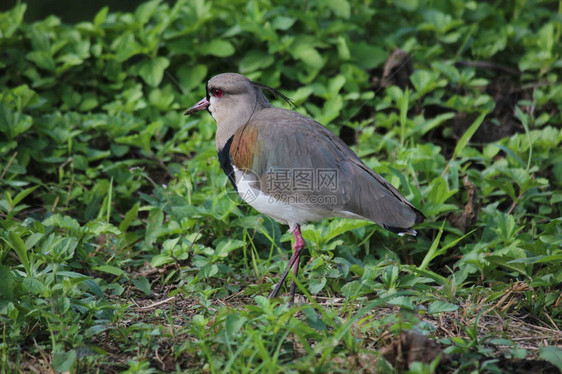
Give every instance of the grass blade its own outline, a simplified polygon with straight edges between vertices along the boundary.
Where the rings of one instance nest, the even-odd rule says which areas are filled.
[[[466,131],[460,139],[457,144],[453,155],[451,160],[455,159],[463,150],[466,146],[474,134],[476,132],[483,122],[483,121],[488,113],[483,111],[480,115]]]

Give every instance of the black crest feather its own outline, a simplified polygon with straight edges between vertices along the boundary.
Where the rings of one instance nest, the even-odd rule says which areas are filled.
[[[257,82],[251,81],[252,86],[256,87],[273,95],[274,97],[279,98],[288,103],[292,109],[296,109],[296,106],[292,100],[283,94],[279,91],[264,84]]]

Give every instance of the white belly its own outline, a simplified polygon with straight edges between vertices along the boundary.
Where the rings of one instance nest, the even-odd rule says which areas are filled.
[[[316,204],[303,200],[298,202],[299,196],[283,194],[273,195],[269,195],[263,192],[259,188],[259,180],[257,176],[250,172],[246,173],[238,169],[234,168],[235,174],[235,178],[238,192],[242,199],[258,211],[274,219],[283,224],[289,225],[292,232],[297,224],[317,221],[331,217],[343,217],[365,219],[350,212],[338,211],[330,209],[330,201],[320,201]],[[317,196],[318,200],[323,196]]]

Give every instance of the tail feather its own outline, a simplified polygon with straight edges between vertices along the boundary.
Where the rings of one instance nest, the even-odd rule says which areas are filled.
[[[414,236],[418,235],[417,234],[416,230],[410,228],[390,227],[392,226],[383,225],[384,228],[400,236],[402,236],[406,234]]]

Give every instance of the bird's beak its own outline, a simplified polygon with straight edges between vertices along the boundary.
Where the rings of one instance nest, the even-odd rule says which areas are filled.
[[[210,104],[210,103],[207,98],[203,98],[203,99],[185,111],[184,115],[190,115],[198,111],[204,110],[208,108]]]

